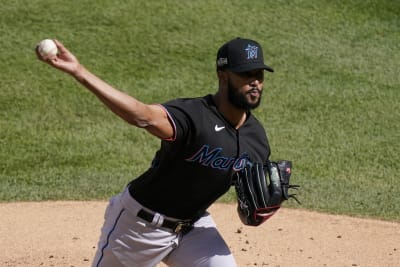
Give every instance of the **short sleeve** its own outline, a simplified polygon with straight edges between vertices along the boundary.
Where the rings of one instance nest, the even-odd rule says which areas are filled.
[[[162,104],[162,107],[166,110],[168,118],[169,118],[170,122],[174,129],[174,134],[171,138],[165,141],[176,141],[181,142],[187,139],[190,134],[191,130],[192,121],[190,115],[190,111],[188,111],[180,100],[174,100],[169,102]]]

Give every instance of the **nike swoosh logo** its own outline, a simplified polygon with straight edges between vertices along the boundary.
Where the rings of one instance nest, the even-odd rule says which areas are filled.
[[[226,127],[224,126],[219,127],[218,125],[215,125],[215,128],[214,128],[216,132],[218,132],[224,129]]]

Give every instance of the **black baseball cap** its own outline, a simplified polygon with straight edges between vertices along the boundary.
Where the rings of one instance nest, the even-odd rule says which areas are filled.
[[[256,69],[264,69],[270,72],[274,71],[272,68],[264,64],[264,61],[262,48],[259,43],[253,40],[238,37],[234,39],[229,41],[220,47],[217,54],[217,58],[216,62],[218,70],[226,70],[234,72],[243,72],[250,71]]]

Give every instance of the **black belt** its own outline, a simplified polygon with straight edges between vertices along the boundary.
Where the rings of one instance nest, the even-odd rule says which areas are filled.
[[[177,221],[169,220],[165,217],[161,226],[162,227],[168,228],[172,230],[176,233],[180,233],[181,232],[186,233],[192,229],[193,225],[192,221],[190,220]],[[155,214],[147,211],[143,209],[142,209],[138,212],[137,216],[146,221],[152,223],[155,216]]]

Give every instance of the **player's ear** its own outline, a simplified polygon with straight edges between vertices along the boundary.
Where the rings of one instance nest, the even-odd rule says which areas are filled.
[[[227,87],[228,83],[228,77],[226,72],[219,70],[217,70],[218,81],[219,89],[220,90],[222,90]]]
[[[225,83],[227,81],[228,77],[228,76],[226,71],[218,70],[217,69],[217,74],[219,81]]]

